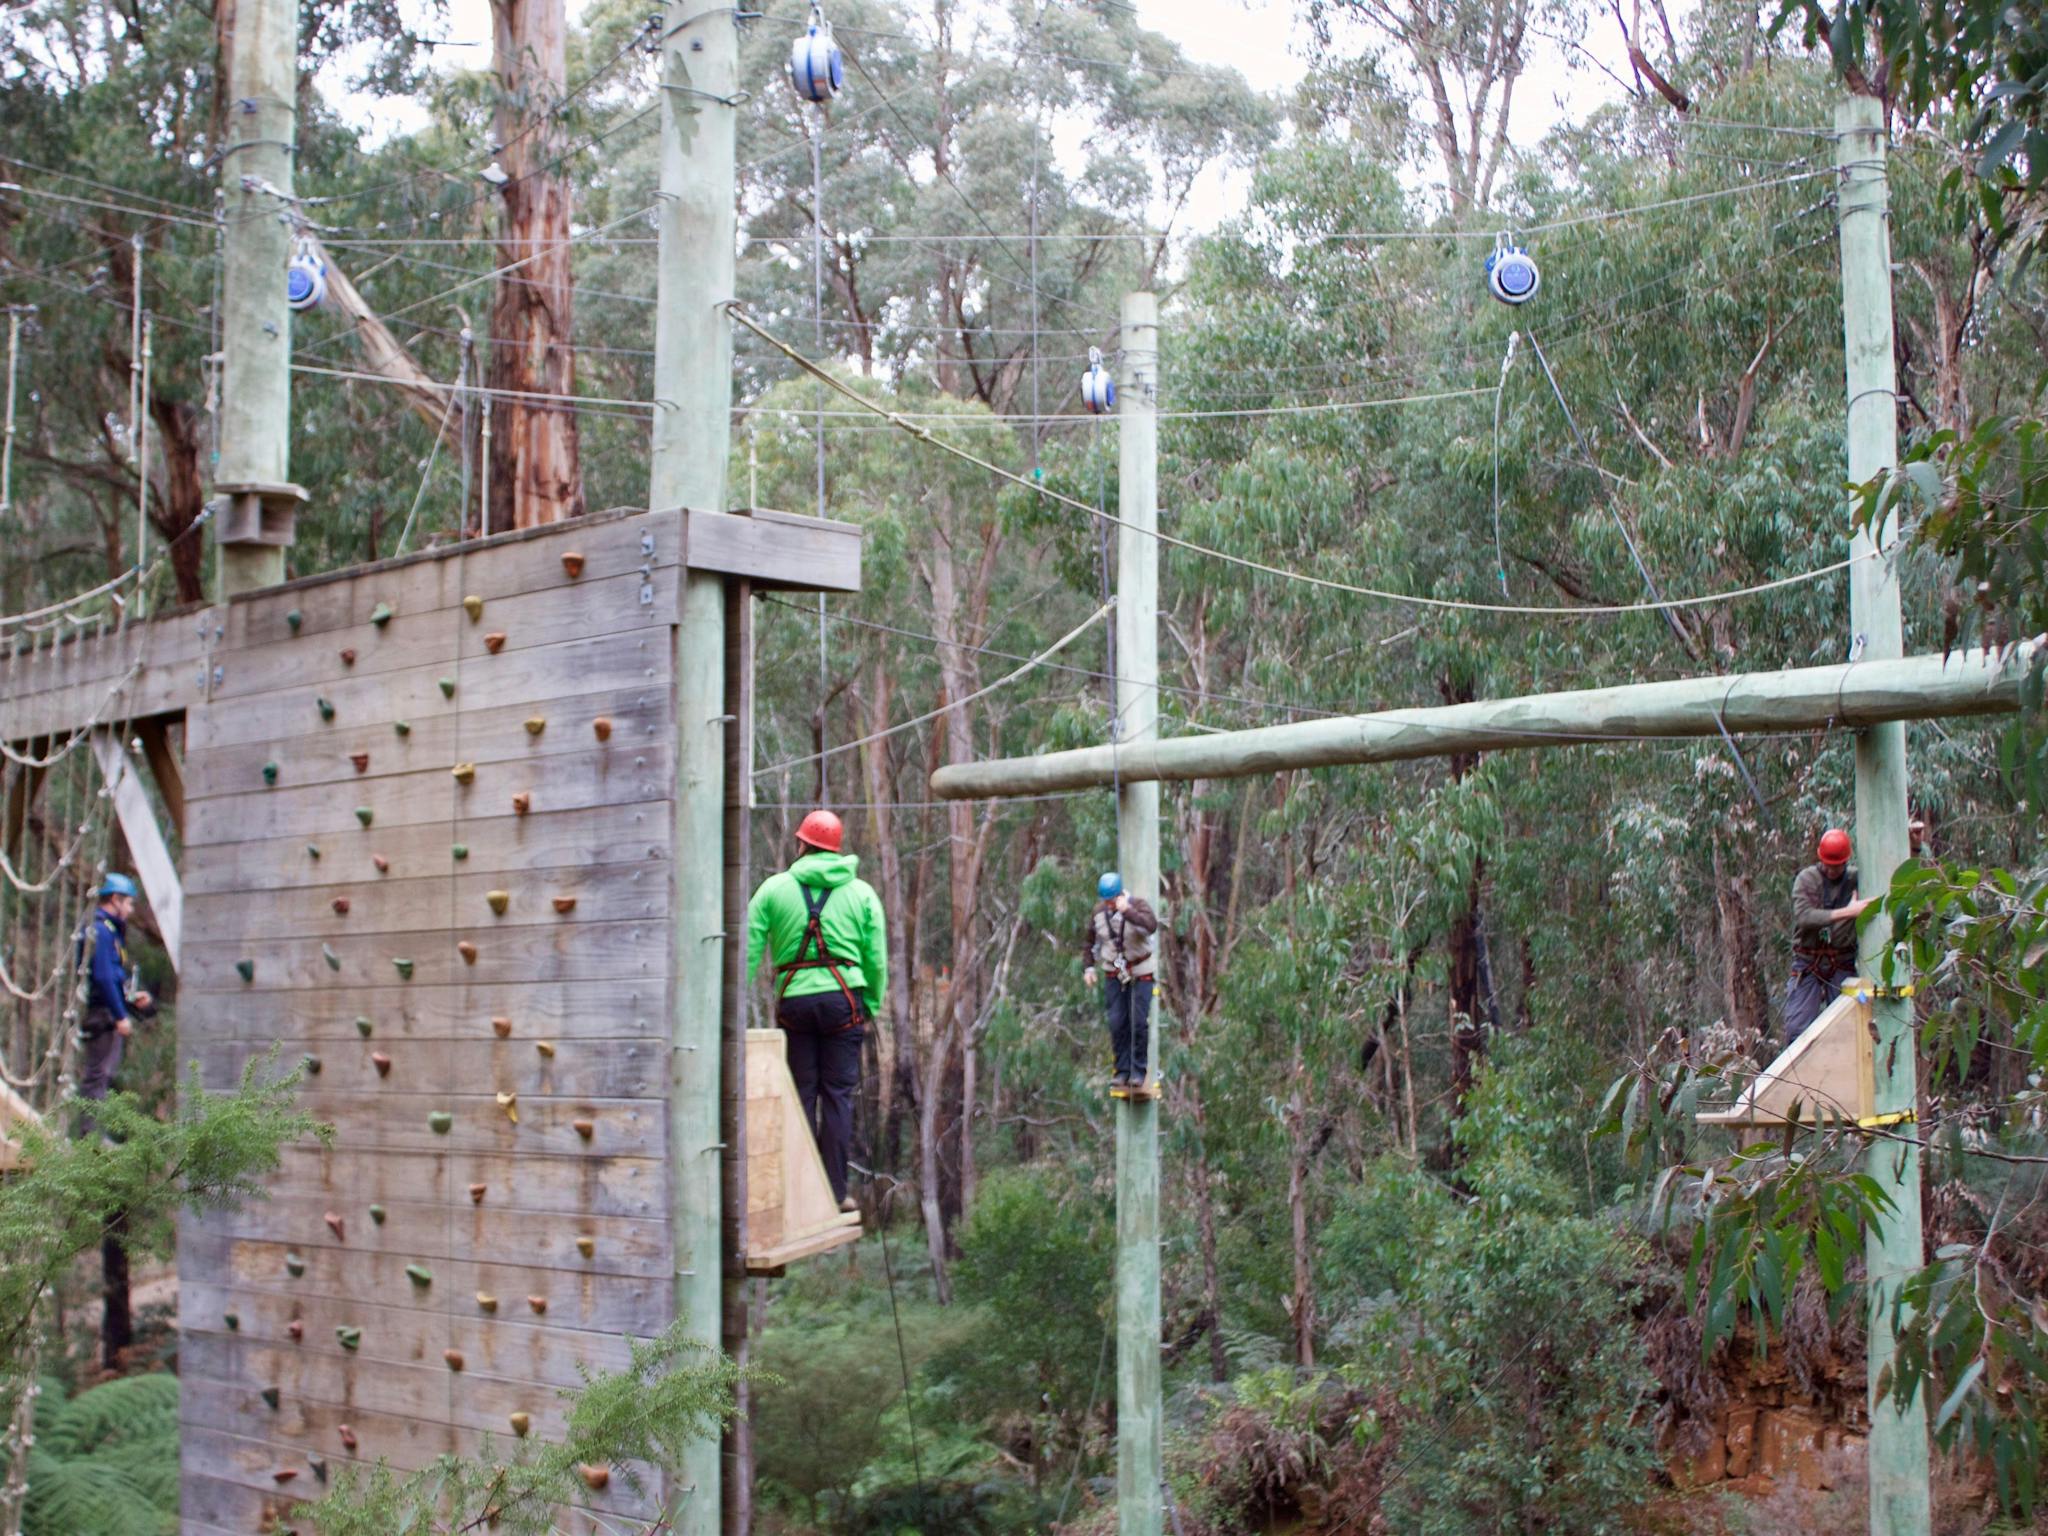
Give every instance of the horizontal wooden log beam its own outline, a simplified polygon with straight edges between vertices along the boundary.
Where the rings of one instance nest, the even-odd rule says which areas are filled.
[[[1674,680],[1427,708],[1401,709],[1231,732],[1087,748],[939,768],[931,778],[933,793],[943,799],[977,799],[1109,786],[1114,782],[1220,779],[1299,769],[1388,762],[1475,752],[1540,748],[1616,740],[1717,736],[1723,727],[1730,733],[1858,727],[1888,721],[2015,712],[2032,646],[1994,658],[1983,650],[1783,671]]]

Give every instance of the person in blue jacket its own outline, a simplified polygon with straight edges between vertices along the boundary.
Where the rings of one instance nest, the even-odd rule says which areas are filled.
[[[81,1030],[85,1046],[85,1061],[79,1088],[80,1098],[104,1100],[122,1061],[125,1040],[132,1035],[135,1018],[152,1016],[156,1008],[150,993],[133,987],[133,974],[124,951],[128,922],[133,915],[138,890],[133,878],[120,872],[107,873],[98,892],[99,902],[79,934],[80,963],[87,971],[87,995]]]

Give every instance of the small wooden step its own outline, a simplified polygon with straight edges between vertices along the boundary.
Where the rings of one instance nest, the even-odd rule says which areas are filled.
[[[857,1242],[862,1235],[860,1214],[839,1211],[787,1063],[785,1034],[778,1029],[747,1031],[746,1112],[747,1176],[747,1239],[745,1265],[748,1274],[778,1275],[787,1264]]]

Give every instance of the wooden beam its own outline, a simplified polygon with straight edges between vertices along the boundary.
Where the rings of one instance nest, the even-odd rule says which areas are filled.
[[[1730,732],[1857,728],[1882,722],[2015,712],[2033,646],[2027,645],[1996,658],[1981,650],[1724,677],[1712,676],[1427,708],[1401,709],[1241,731],[1064,751],[938,769],[931,788],[941,798],[973,799],[1109,786],[1114,782],[1241,777],[1290,769],[1389,762],[1482,751],[1545,748],[1602,741],[1718,736],[1723,726]]]
[[[182,840],[185,820],[185,787],[182,760],[168,738],[170,721],[160,716],[137,722],[137,731],[172,828]]]
[[[122,745],[110,730],[96,728],[92,737],[93,751],[111,794],[115,811],[136,866],[137,873],[175,972],[181,970],[183,894],[178,872],[156,819],[155,811]]]
[[[691,570],[743,577],[762,589],[855,592],[861,590],[862,529],[852,523],[763,509],[749,515],[691,510],[684,513],[686,561]]]

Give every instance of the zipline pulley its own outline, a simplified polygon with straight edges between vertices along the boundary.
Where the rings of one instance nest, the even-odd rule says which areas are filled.
[[[1487,258],[1485,266],[1489,291],[1501,302],[1511,305],[1520,305],[1532,299],[1540,287],[1540,272],[1535,261],[1523,247],[1512,242],[1508,234],[1503,232],[1497,236],[1495,247]]]
[[[287,268],[287,296],[290,309],[296,312],[311,310],[321,305],[327,293],[327,269],[325,263],[310,241],[301,240],[296,246]]]
[[[808,31],[793,41],[789,65],[790,80],[797,93],[808,102],[823,103],[835,97],[842,87],[844,78],[843,55],[834,40],[830,24],[824,20],[821,7],[813,5]]]
[[[1113,410],[1116,402],[1115,382],[1103,364],[1101,350],[1096,347],[1089,347],[1089,367],[1081,378],[1081,392],[1084,405],[1090,414],[1101,415]]]

